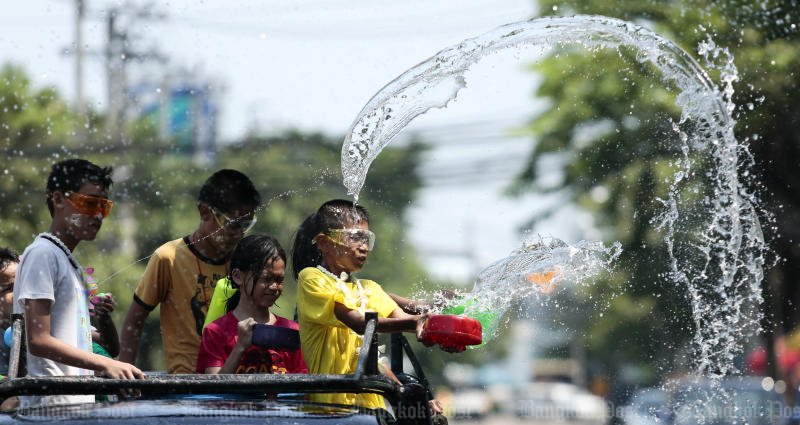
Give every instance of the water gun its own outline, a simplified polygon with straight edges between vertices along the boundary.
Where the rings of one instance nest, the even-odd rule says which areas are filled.
[[[428,345],[438,344],[447,351],[454,351],[459,352],[465,350],[467,346],[478,345],[482,343],[482,325],[478,320],[462,315],[453,315],[442,314],[438,315],[430,315],[421,333],[421,341]]]
[[[103,301],[103,299],[108,299],[112,298],[112,294],[109,293],[99,292],[99,287],[97,281],[93,278],[94,268],[92,267],[87,267],[85,271],[86,273],[85,284],[86,282],[87,297],[90,301],[88,306],[91,317],[95,315],[94,309],[95,305]]]
[[[481,339],[480,346],[482,346],[496,334],[499,322],[499,317],[496,312],[489,310],[480,308],[480,304],[473,298],[468,296],[464,296],[451,305],[442,310],[442,314],[469,317],[477,321],[481,326]]]
[[[85,286],[86,284],[88,299],[98,294],[99,288],[97,281],[93,278],[94,268],[89,266],[85,271],[86,275],[85,280]]]

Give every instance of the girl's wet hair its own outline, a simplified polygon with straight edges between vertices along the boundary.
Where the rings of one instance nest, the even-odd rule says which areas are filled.
[[[279,259],[286,261],[287,257],[284,250],[276,239],[268,235],[262,234],[252,234],[241,239],[234,250],[231,257],[230,266],[231,271],[229,277],[232,287],[236,289],[233,295],[226,301],[226,311],[230,312],[237,306],[241,297],[240,288],[232,278],[232,271],[238,269],[246,274],[250,273],[251,279],[256,280],[260,277],[266,264],[271,263]],[[251,296],[254,289],[254,284],[251,288]],[[245,286],[245,281],[241,286]]]
[[[324,203],[315,213],[307,217],[300,226],[295,236],[292,248],[292,270],[296,279],[300,271],[307,267],[314,267],[322,263],[322,255],[317,246],[313,243],[314,237],[320,233],[325,233],[332,229],[341,229],[360,222],[369,222],[368,212],[363,206],[355,204],[350,200],[335,199]]]

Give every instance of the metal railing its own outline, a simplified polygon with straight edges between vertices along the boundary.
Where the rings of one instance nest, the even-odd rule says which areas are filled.
[[[25,358],[24,337],[15,340],[12,349],[12,356],[9,374],[11,378],[0,383],[0,398],[21,395],[50,395],[111,394],[127,390],[134,390],[144,395],[219,393],[270,393],[291,392],[314,393],[336,392],[381,394],[391,400],[399,400],[404,395],[401,387],[388,378],[379,374],[377,364],[377,314],[367,316],[367,324],[355,374],[344,375],[288,374],[158,375],[136,380],[112,379],[84,376],[42,377],[14,377],[25,372],[19,370],[20,360]],[[22,318],[14,321],[14,331],[16,335]]]

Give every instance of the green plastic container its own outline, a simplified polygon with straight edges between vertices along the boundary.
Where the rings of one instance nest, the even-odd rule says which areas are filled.
[[[465,315],[479,321],[482,327],[483,342],[479,345],[473,346],[469,348],[475,348],[484,346],[488,340],[493,338],[497,332],[499,317],[495,312],[483,309],[475,309],[479,304],[474,298],[468,297],[464,297],[454,302],[456,303],[443,309],[441,314],[461,315]],[[465,313],[469,310],[469,314]]]

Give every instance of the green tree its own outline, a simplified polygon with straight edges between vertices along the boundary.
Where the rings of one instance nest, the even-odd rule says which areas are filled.
[[[113,165],[115,172],[111,196],[116,204],[94,243],[82,243],[74,254],[85,267],[93,266],[102,291],[113,293],[118,303],[114,318],[120,324],[132,300],[132,295],[150,254],[162,243],[191,233],[199,222],[196,201],[202,182],[217,169],[238,168],[251,178],[265,200],[257,215],[259,221],[253,231],[273,234],[288,252],[297,226],[326,200],[346,196],[339,167],[341,139],[323,135],[292,132],[270,137],[253,136],[219,147],[215,163],[199,164],[160,139],[153,123],[144,120],[132,123],[126,130],[125,142],[119,142],[107,136],[100,116],[92,114],[86,140],[77,140],[75,129],[79,120],[53,88],[36,90],[22,69],[7,65],[0,73],[0,147],[7,158],[0,172],[0,244],[22,252],[37,233],[47,230],[51,219],[45,205],[45,179],[53,163],[69,157],[84,157],[102,165]],[[363,274],[382,283],[387,290],[403,295],[438,286],[428,278],[406,236],[407,226],[405,213],[421,183],[416,167],[424,148],[418,143],[407,147],[386,149],[372,167],[361,201],[371,212],[371,227],[379,238]],[[154,371],[163,367],[157,311],[150,315],[143,338],[140,360],[144,368]],[[290,278],[276,313],[292,318],[294,312],[296,289]],[[439,355],[422,357],[428,366],[438,367]]]
[[[561,51],[532,66],[544,78],[535,95],[549,99],[552,107],[532,120],[529,129],[538,140],[528,164],[515,183],[512,191],[546,190],[561,191],[583,208],[593,212],[599,226],[605,230],[608,239],[622,241],[625,250],[620,263],[630,266],[596,288],[594,297],[622,293],[608,301],[609,309],[586,323],[588,348],[600,368],[614,370],[627,362],[648,366],[653,379],[691,363],[685,346],[694,329],[683,288],[671,287],[665,276],[666,264],[651,260],[667,256],[661,234],[649,223],[658,207],[656,197],[665,198],[677,147],[670,124],[679,120],[673,92],[662,84],[652,69],[635,61],[634,53],[624,49],[617,52]],[[798,251],[790,247],[797,242],[798,224],[796,217],[800,201],[797,191],[798,150],[800,143],[797,80],[796,70],[800,59],[800,41],[793,23],[799,19],[795,2],[633,1],[608,2],[587,0],[567,3],[540,2],[540,13],[605,15],[640,23],[655,30],[690,52],[709,37],[732,52],[739,74],[734,101],[740,106],[735,112],[737,137],[749,139],[756,163],[752,170],[764,184],[764,208],[776,213],[776,220],[764,228],[777,254],[786,259],[771,270],[768,281],[780,298],[776,316],[785,331],[797,325],[800,318],[796,309],[798,292],[791,289],[798,278]],[[561,184],[546,188],[537,187],[540,163],[559,152],[569,155]],[[771,315],[773,306],[767,304],[767,314]]]

